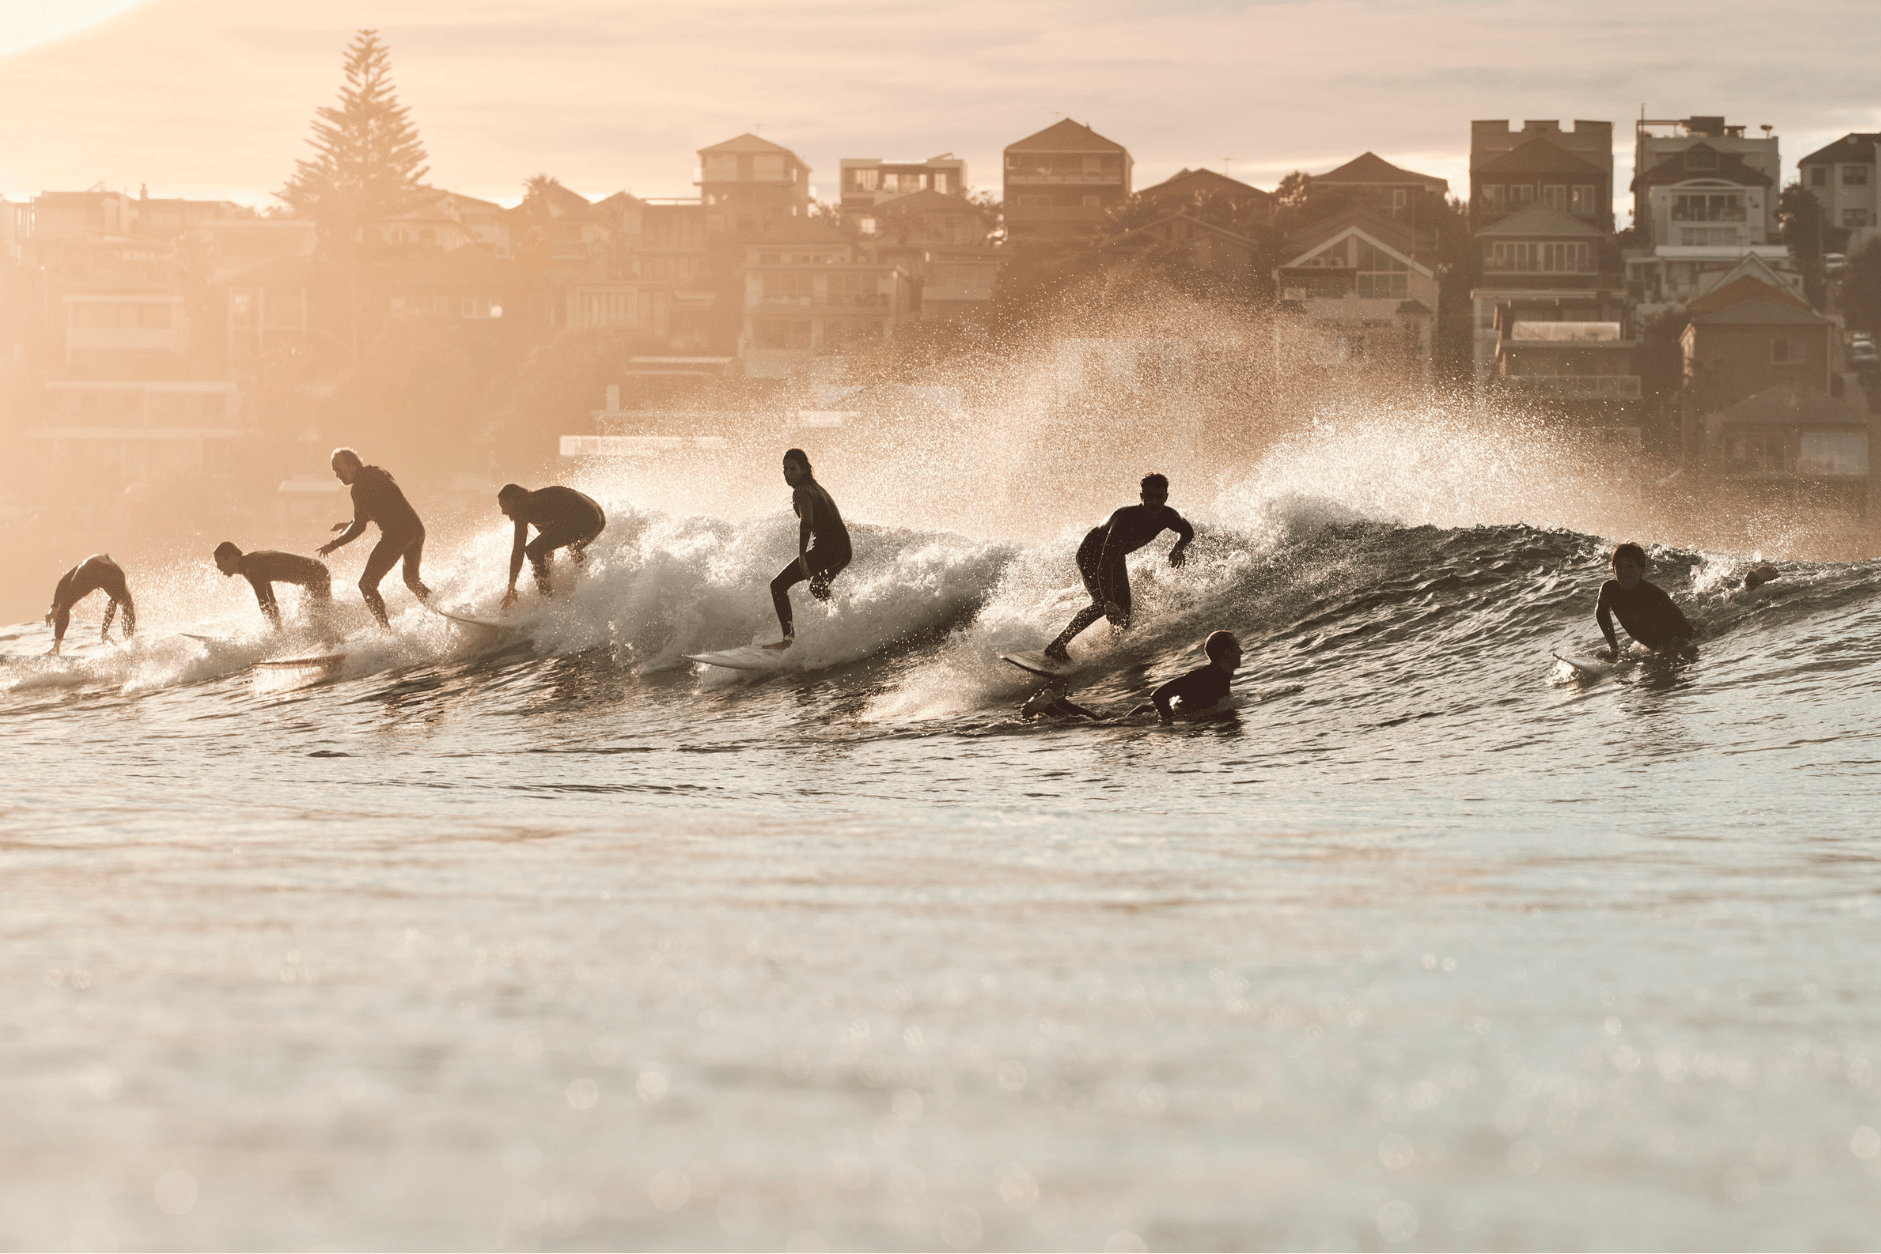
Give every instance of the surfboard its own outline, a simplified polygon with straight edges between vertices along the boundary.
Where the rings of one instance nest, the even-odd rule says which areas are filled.
[[[492,629],[504,629],[513,625],[509,623],[479,618],[468,614],[456,612],[435,607],[430,607],[436,613],[450,620],[463,624]]]
[[[1041,651],[1022,651],[1009,654],[1000,654],[1000,659],[1028,673],[1047,678],[1059,678],[1075,672],[1079,667],[1073,662],[1061,662],[1048,656]]]
[[[777,670],[785,664],[788,650],[769,650],[756,646],[747,646],[743,648],[691,655],[682,655],[685,659],[706,665],[739,670],[762,671]]]
[[[1596,658],[1585,656],[1570,657],[1555,653],[1550,653],[1554,659],[1569,669],[1573,678],[1582,681],[1596,680],[1609,674],[1613,669],[1613,664]]]
[[[208,644],[223,645],[235,643],[233,638],[211,636],[202,634],[184,632],[177,633],[180,637]]]
[[[253,666],[260,668],[290,668],[315,669],[336,666],[344,662],[347,655],[343,653],[328,654],[282,659],[267,659],[254,662]]]

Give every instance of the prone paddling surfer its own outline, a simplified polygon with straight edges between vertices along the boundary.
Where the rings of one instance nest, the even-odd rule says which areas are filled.
[[[1170,723],[1177,712],[1190,715],[1211,709],[1230,695],[1232,677],[1242,661],[1242,650],[1237,637],[1229,631],[1217,630],[1205,639],[1203,647],[1207,663],[1163,684],[1152,692],[1150,703],[1135,707],[1130,714],[1144,713],[1153,708],[1163,723]]]
[[[1603,660],[1617,660],[1620,648],[1613,623],[1615,617],[1633,640],[1653,652],[1686,647],[1696,633],[1695,627],[1664,590],[1643,578],[1649,562],[1645,551],[1638,543],[1626,542],[1616,545],[1609,558],[1614,577],[1602,584],[1597,601],[1596,619],[1609,647],[1595,655]]]
[[[105,553],[86,558],[60,578],[45,620],[54,627],[54,639],[49,655],[60,655],[63,639],[70,624],[70,611],[75,604],[94,591],[104,591],[109,599],[103,621],[100,640],[106,642],[113,621],[121,607],[123,612],[122,635],[127,642],[134,634],[136,618],[134,601],[129,591],[122,568]]]
[[[532,491],[512,482],[500,489],[497,500],[502,513],[514,522],[514,538],[510,560],[508,588],[500,606],[508,610],[518,598],[516,584],[526,555],[529,560],[537,588],[544,598],[552,595],[549,570],[553,550],[566,547],[575,563],[584,562],[587,548],[600,534],[608,522],[601,506],[589,496],[567,486],[553,485]],[[537,539],[526,543],[529,526],[537,527]]]
[[[782,640],[762,647],[769,650],[785,650],[794,642],[794,623],[789,597],[791,587],[807,580],[811,592],[820,602],[831,599],[831,581],[853,560],[849,534],[837,507],[827,490],[815,479],[806,452],[794,447],[783,454],[783,476],[793,491],[792,506],[800,520],[798,556],[771,581],[770,589],[782,632]]]
[[[264,550],[245,553],[232,542],[225,541],[216,548],[213,555],[216,566],[227,577],[242,575],[253,588],[261,611],[278,633],[283,629],[282,617],[273,589],[273,583],[287,583],[301,586],[321,613],[331,606],[330,574],[326,565],[315,559],[282,551]]]
[[[1169,490],[1167,477],[1154,472],[1141,479],[1141,504],[1118,509],[1105,523],[1089,531],[1077,551],[1076,562],[1081,579],[1093,599],[1042,652],[1059,662],[1068,661],[1068,643],[1101,617],[1106,617],[1118,631],[1128,627],[1131,614],[1131,592],[1125,558],[1157,537],[1164,530],[1172,530],[1179,536],[1168,557],[1170,566],[1180,568],[1186,560],[1186,549],[1195,536],[1192,525],[1167,504]]]
[[[332,529],[343,533],[317,551],[322,558],[359,537],[369,523],[376,523],[382,536],[369,556],[359,583],[363,598],[383,629],[390,631],[389,619],[378,585],[394,564],[403,559],[403,581],[420,601],[428,603],[431,593],[419,577],[426,529],[390,474],[381,468],[364,464],[354,449],[335,449],[330,462],[337,479],[350,486],[355,513],[351,523],[336,523]]]

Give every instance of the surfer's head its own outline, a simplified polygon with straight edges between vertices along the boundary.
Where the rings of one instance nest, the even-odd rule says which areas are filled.
[[[1648,565],[1647,555],[1643,547],[1634,542],[1624,542],[1615,546],[1610,556],[1610,564],[1616,579],[1624,590],[1630,590],[1640,584]]]
[[[232,542],[224,541],[216,547],[213,554],[216,567],[226,576],[233,576],[239,572],[239,564],[244,552]]]
[[[1141,480],[1141,498],[1146,505],[1166,505],[1169,493],[1169,484],[1167,478],[1159,473],[1150,473]]]
[[[335,449],[331,457],[331,466],[337,478],[346,485],[353,483],[363,464],[358,454],[348,446]]]
[[[514,511],[519,502],[529,495],[528,489],[514,483],[505,484],[499,491],[497,497],[500,510],[506,517],[514,518]]]
[[[783,455],[783,472],[787,484],[794,487],[810,480],[813,476],[811,465],[806,453],[798,448],[790,448]]]
[[[1242,659],[1242,650],[1237,637],[1231,632],[1224,630],[1218,630],[1209,634],[1204,643],[1204,651],[1212,663],[1232,674],[1237,669]]]

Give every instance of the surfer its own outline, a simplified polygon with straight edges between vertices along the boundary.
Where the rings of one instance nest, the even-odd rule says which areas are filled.
[[[566,547],[573,562],[584,562],[587,548],[605,528],[607,519],[601,506],[588,495],[558,484],[531,491],[511,482],[500,489],[497,499],[501,512],[515,524],[507,590],[500,607],[508,610],[518,598],[516,583],[526,555],[530,563],[537,588],[545,599],[552,595],[549,570],[553,550]],[[525,543],[530,525],[537,527],[537,538],[531,543]]]
[[[1165,683],[1152,692],[1150,702],[1130,710],[1131,715],[1155,710],[1163,723],[1170,723],[1177,712],[1190,715],[1211,709],[1230,695],[1232,677],[1242,661],[1242,650],[1237,637],[1229,631],[1217,630],[1206,638],[1202,649],[1209,660],[1206,664]]]
[[[1194,537],[1194,528],[1167,504],[1168,479],[1154,472],[1141,480],[1141,504],[1119,508],[1106,522],[1088,533],[1077,551],[1076,562],[1080,577],[1093,599],[1042,652],[1057,663],[1068,661],[1068,643],[1100,617],[1106,617],[1118,631],[1128,627],[1131,613],[1131,593],[1125,560],[1127,555],[1145,546],[1166,529],[1179,535],[1167,558],[1172,567],[1181,567],[1186,559],[1186,549]]]
[[[807,580],[812,595],[822,602],[831,599],[831,582],[852,560],[851,540],[836,505],[827,490],[814,479],[812,467],[803,449],[791,448],[783,454],[783,476],[793,491],[793,508],[799,518],[799,555],[771,581],[770,589],[782,631],[782,640],[762,647],[769,650],[786,650],[794,641],[794,624],[788,591],[796,584]]]
[[[1617,616],[1622,627],[1638,644],[1655,651],[1686,646],[1695,634],[1694,626],[1663,589],[1643,579],[1649,562],[1644,549],[1635,542],[1616,544],[1609,559],[1614,576],[1600,588],[1596,610],[1596,620],[1609,645],[1608,649],[1595,655],[1602,660],[1617,660],[1620,649],[1612,620]]]
[[[63,575],[57,584],[50,608],[45,618],[54,627],[54,641],[49,655],[59,655],[69,625],[71,607],[94,591],[104,591],[109,599],[103,621],[100,640],[105,641],[119,609],[123,611],[122,637],[127,641],[134,635],[136,616],[134,602],[128,588],[122,568],[105,553],[88,557]]]
[[[240,575],[247,579],[254,591],[261,611],[278,633],[284,627],[272,585],[277,582],[295,584],[305,589],[312,601],[323,611],[331,604],[330,574],[325,564],[312,558],[280,551],[264,550],[245,553],[232,542],[225,541],[216,548],[213,555],[216,566],[227,577]]]
[[[343,533],[317,551],[322,558],[359,537],[369,523],[377,523],[382,537],[370,554],[358,585],[365,601],[383,629],[390,631],[388,614],[378,586],[385,575],[402,557],[404,583],[423,602],[428,602],[431,594],[419,575],[426,529],[391,475],[380,467],[365,464],[351,448],[338,448],[332,455],[331,464],[337,479],[351,487],[355,515],[349,524],[342,521],[331,529]]]

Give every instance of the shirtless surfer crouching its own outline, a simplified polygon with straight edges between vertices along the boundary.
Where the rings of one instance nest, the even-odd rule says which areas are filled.
[[[794,642],[794,622],[789,597],[790,588],[807,579],[812,595],[822,602],[831,599],[831,582],[853,560],[850,538],[839,511],[827,490],[815,480],[806,452],[793,447],[783,454],[783,476],[793,491],[792,505],[799,519],[799,555],[771,581],[770,589],[782,632],[782,640],[762,647],[769,650],[785,650]]]
[[[261,611],[277,633],[283,630],[282,616],[273,589],[276,582],[298,585],[305,590],[317,613],[324,613],[331,605],[330,574],[325,564],[315,559],[281,551],[263,550],[244,553],[234,542],[225,541],[216,548],[213,555],[216,566],[227,577],[242,576],[251,584]]]
[[[70,611],[75,604],[94,591],[104,590],[109,599],[103,621],[100,639],[105,642],[120,607],[123,612],[122,635],[127,642],[135,633],[136,611],[122,568],[106,554],[97,554],[87,558],[62,576],[56,587],[50,608],[44,619],[54,627],[54,639],[49,655],[58,656],[70,621]]]

